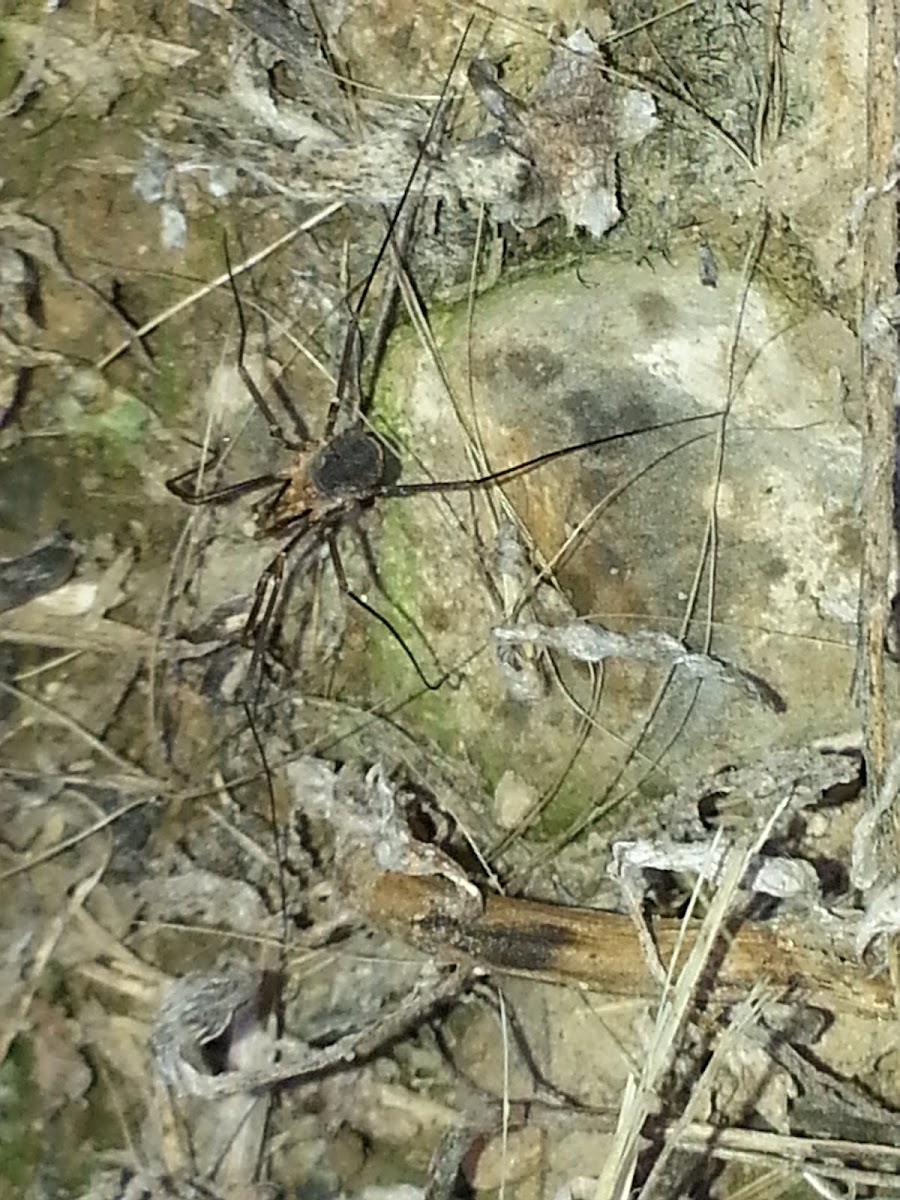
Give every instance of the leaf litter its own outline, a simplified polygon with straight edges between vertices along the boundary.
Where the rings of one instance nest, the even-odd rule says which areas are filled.
[[[334,1108],[309,1127],[305,1182],[370,1195],[362,1180],[328,1174],[325,1146],[352,1105],[330,1074],[358,1087],[373,1114],[405,1088],[411,1113],[434,1084],[462,1135],[433,1141],[430,1187],[453,1196],[459,1169],[484,1186],[514,1183],[513,1163],[477,1171],[479,1128],[466,1071],[493,1097],[504,1088],[465,1059],[467,1034],[457,1016],[437,1027],[453,1042],[447,1067],[427,1026],[410,1042],[407,1035],[485,978],[485,962],[465,958],[446,965],[410,947],[459,925],[477,929],[497,885],[480,837],[482,793],[429,796],[420,779],[370,753],[362,764],[297,755],[299,738],[277,715],[262,725],[281,837],[274,851],[262,815],[229,803],[229,783],[206,783],[228,820],[195,819],[166,847],[164,808],[197,807],[197,788],[143,760],[159,753],[121,725],[147,655],[164,652],[184,663],[218,653],[222,640],[149,634],[129,579],[131,556],[113,556],[106,575],[92,553],[39,576],[43,601],[14,594],[2,623],[3,643],[71,654],[87,669],[80,677],[51,657],[17,666],[6,687],[21,703],[5,739],[3,881],[13,900],[5,904],[3,1056],[27,1040],[43,1047],[32,1068],[48,1122],[81,1105],[93,1082],[105,1076],[121,1119],[118,1162],[97,1177],[82,1195],[252,1195],[275,1149],[265,1141],[274,1083],[302,1080],[293,1103]],[[853,1105],[878,1130],[882,1106],[836,1086],[861,1068],[832,1051],[836,1065],[817,1074],[785,1034],[773,1042],[765,1023],[796,979],[777,977],[714,1009],[703,989],[729,922],[752,917],[772,936],[797,913],[786,905],[760,911],[758,894],[804,902],[805,936],[828,965],[851,963],[849,978],[834,971],[836,992],[866,970],[837,945],[844,891],[821,874],[829,857],[846,865],[850,832],[859,831],[854,860],[869,908],[853,910],[842,932],[861,958],[874,937],[896,930],[894,883],[880,868],[874,825],[894,803],[890,774],[869,813],[863,808],[860,759],[799,749],[725,767],[645,814],[651,830],[565,849],[535,887],[556,901],[524,960],[491,962],[495,987],[506,969],[542,979],[571,896],[613,856],[620,868],[603,882],[609,904],[636,922],[631,950],[660,986],[650,1018],[615,1024],[615,1036],[632,1061],[616,1122],[574,1104],[546,1119],[550,1138],[569,1121],[603,1129],[601,1153],[552,1166],[558,1195],[680,1194],[691,1157],[744,1155],[746,1161],[797,1168],[820,1183],[881,1184],[897,1170],[887,1136],[872,1145],[839,1137]],[[549,70],[526,103],[477,60],[476,82],[495,129],[458,143],[429,174],[429,186],[444,203],[480,200],[524,228],[555,214],[598,235],[621,217],[617,154],[650,133],[657,118],[649,92],[617,88],[584,64],[602,56],[585,32],[555,48]],[[184,132],[200,119],[214,132],[209,171],[236,171],[281,203],[365,196],[396,202],[412,161],[416,120],[403,116],[375,138],[353,140],[337,128],[333,100],[318,113],[271,88],[266,55],[255,40],[235,49],[230,96],[190,95],[154,134],[167,164],[158,199],[171,205],[160,245],[169,253],[190,239],[195,199],[174,194],[173,176],[197,154]],[[65,24],[11,27],[18,47],[34,47],[3,112],[8,122],[49,97],[107,116],[143,74],[176,73],[201,53],[175,40],[93,33],[64,11]],[[772,689],[754,676],[657,630],[625,635],[581,621],[507,626],[508,642],[549,645],[599,663],[612,656],[677,666],[772,704]],[[58,351],[20,348],[43,337],[25,302],[25,270],[30,264],[76,287],[48,225],[13,208],[2,225],[13,244],[7,264],[14,332],[3,326],[14,371],[59,368]],[[387,876],[403,891],[417,878],[440,896],[438,912],[414,911],[383,935],[371,930],[371,896]],[[310,1036],[294,1038],[275,1027],[281,956],[299,951],[306,959],[297,1008]],[[222,758],[234,776],[259,773],[247,741],[211,702],[213,713],[196,733],[229,741]],[[660,956],[650,907],[668,916],[697,916],[677,969]],[[276,857],[295,890],[293,942],[281,947]],[[816,1129],[798,1104],[830,1086],[831,1110]],[[642,134],[629,142],[611,111],[620,102],[638,110]],[[194,1111],[173,1109],[150,1069],[148,1051],[162,1083],[202,1101]],[[34,589],[33,557],[10,555],[3,565]],[[279,11],[264,5],[238,7],[238,18],[256,27]],[[130,786],[146,790],[130,815],[154,817],[147,825],[124,816]],[[505,877],[530,855],[520,841],[502,864]],[[179,1112],[197,1122],[192,1149],[177,1132]],[[750,1104],[774,1132],[765,1136],[746,1120]],[[514,1144],[506,1094],[502,1147]],[[424,1173],[426,1147],[406,1148]],[[530,1017],[528,993],[508,986]],[[278,1150],[290,1141],[289,1122],[278,1134]],[[212,850],[212,867],[192,861]],[[53,973],[64,980],[54,1003]],[[318,157],[319,173],[301,170]]]

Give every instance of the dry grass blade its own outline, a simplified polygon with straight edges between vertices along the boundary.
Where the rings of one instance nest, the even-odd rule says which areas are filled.
[[[69,715],[55,708],[39,698],[10,684],[0,681],[0,689],[21,702],[33,708],[48,722],[64,727],[86,743],[89,747],[127,775],[133,775],[137,781],[151,788],[161,791],[165,789],[165,784],[141,771],[113,750],[103,741]]]
[[[27,973],[17,988],[17,994],[5,998],[5,1015],[0,1030],[0,1066],[4,1062],[14,1039],[24,1030],[28,1011],[52,956],[69,922],[79,912],[107,869],[111,854],[111,844],[108,839],[100,854],[98,863],[71,887],[62,910],[48,919],[44,927],[40,932],[32,949]],[[0,874],[0,883],[37,864],[32,860]],[[81,801],[96,813],[96,806],[82,796]]]
[[[231,274],[224,272],[186,297],[151,318],[135,331],[133,337],[121,343],[96,362],[95,370],[102,371],[144,337],[221,286],[228,284],[230,277],[237,276],[250,269],[290,243],[302,234],[315,228],[344,207],[342,201],[335,201],[327,205],[301,224],[233,267]]]
[[[716,941],[722,936],[726,919],[733,906],[738,887],[753,860],[792,798],[789,792],[777,804],[753,843],[729,851],[699,934],[683,966],[675,973],[679,954],[677,947],[669,962],[667,984],[663,992],[651,1041],[640,1077],[626,1091],[621,1108],[619,1125],[606,1170],[598,1183],[597,1200],[624,1200],[630,1190],[640,1136],[647,1118],[661,1099],[662,1084],[673,1063],[681,1033],[690,1017],[690,1007]],[[755,989],[741,1003],[715,1049],[720,1049],[725,1038],[755,1019],[763,994]],[[641,1200],[646,1200],[657,1181],[671,1146],[664,1146],[640,1193]],[[706,1071],[697,1083],[686,1112],[689,1120],[699,1100],[701,1086],[707,1086],[711,1075]],[[702,884],[702,873],[698,878],[682,928],[687,930],[687,921]],[[711,856],[717,852],[717,842],[715,838],[710,849]],[[718,1061],[715,1052],[709,1065],[710,1071]]]
[[[731,1046],[758,1022],[762,1009],[775,998],[775,992],[763,982],[757,982],[753,987],[749,995],[742,999],[730,1014],[727,1024],[720,1034],[711,1054],[700,1075],[692,1084],[690,1095],[679,1118],[674,1124],[638,1195],[638,1200],[648,1200],[661,1186],[665,1170],[672,1156],[680,1146],[681,1138],[707,1102],[711,1088]]]
[[[891,1193],[897,1191],[897,1176],[900,1169],[900,1147],[874,1142],[861,1142],[838,1138],[794,1136],[759,1130],[723,1128],[697,1123],[680,1131],[678,1145],[682,1149],[725,1160],[734,1160],[765,1165],[776,1163],[783,1168],[789,1167],[812,1171],[823,1179],[851,1187],[874,1187]],[[864,1169],[855,1164],[867,1160],[879,1164],[880,1168]]]
[[[630,1078],[621,1102],[619,1122],[603,1174],[598,1181],[596,1200],[623,1200],[629,1193],[636,1164],[640,1137],[648,1116],[658,1105],[664,1078],[671,1066],[678,1047],[678,1038],[689,1015],[689,1008],[698,982],[731,904],[737,887],[750,859],[733,848],[726,860],[720,883],[696,941],[678,975],[674,976],[678,947],[668,963],[669,984],[674,977],[674,985],[666,987],[660,1002],[653,1032],[640,1078]],[[699,878],[693,900],[701,883]]]
[[[483,914],[476,918],[447,918],[448,885],[438,877],[412,877],[388,873],[379,877],[364,910],[368,920],[431,953],[456,961],[475,962],[486,969],[563,985],[572,984],[617,996],[652,1000],[660,992],[656,973],[643,956],[632,919],[621,914],[487,895]],[[809,943],[809,931],[803,923],[785,922],[777,930],[764,923],[745,923],[728,943],[717,969],[713,1002],[724,1005],[747,993],[759,977],[759,962],[766,962],[772,982],[834,1012],[887,1015],[893,1010],[891,987],[883,978],[869,976],[859,966]],[[695,922],[686,932],[682,921],[668,919],[654,922],[654,937],[663,960],[669,962],[681,944],[688,952],[702,933]]]
[[[126,803],[111,813],[98,818],[95,822],[85,829],[39,852],[27,857],[12,867],[0,872],[0,884],[22,873],[27,872],[91,838],[131,812],[151,802],[150,798],[145,796]],[[92,781],[82,777],[75,777],[72,781],[89,787]],[[152,791],[159,791],[157,787],[153,786]]]
[[[103,618],[95,622],[73,623],[72,619],[46,612],[39,604],[32,604],[0,616],[0,642],[69,651],[74,654],[91,653],[106,655],[126,655],[139,657],[154,645],[153,635],[137,627],[113,619]],[[202,657],[217,647],[219,642],[193,643],[185,639],[174,638],[164,642],[162,648],[183,658]]]

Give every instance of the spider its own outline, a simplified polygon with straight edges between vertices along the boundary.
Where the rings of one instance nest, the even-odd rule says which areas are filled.
[[[294,455],[283,468],[202,493],[195,490],[199,467],[167,481],[168,489],[189,505],[223,504],[259,490],[267,493],[254,507],[257,539],[286,539],[260,576],[242,639],[255,649],[249,676],[254,678],[266,646],[267,633],[277,616],[289,562],[299,571],[325,546],[341,592],[385,628],[399,645],[427,690],[438,690],[449,676],[431,680],[392,623],[350,587],[337,538],[342,528],[350,526],[358,536],[372,580],[381,594],[388,597],[360,522],[363,512],[381,500],[405,498],[430,493],[475,492],[507,483],[562,458],[649,431],[643,428],[608,434],[551,451],[503,469],[471,478],[402,483],[391,480],[393,452],[375,432],[358,422],[341,432],[333,432],[340,409],[339,399],[330,406],[323,438],[309,443],[287,438],[243,362],[246,330],[241,303],[235,287],[240,329],[237,371],[268,424],[273,437]],[[359,338],[355,314],[348,326],[347,345]],[[704,419],[708,414],[669,421],[662,426]]]
[[[188,505],[223,504],[252,493],[266,492],[254,508],[257,539],[285,539],[259,578],[242,639],[254,649],[248,679],[256,679],[270,631],[279,616],[289,573],[300,572],[325,547],[341,592],[387,630],[406,655],[426,689],[437,690],[449,679],[449,671],[432,680],[388,618],[350,587],[339,544],[339,533],[348,526],[357,534],[373,584],[390,601],[360,522],[363,512],[382,500],[403,498],[430,493],[476,492],[502,485],[564,457],[647,432],[650,427],[613,432],[550,451],[514,465],[476,477],[401,483],[396,475],[396,456],[380,436],[364,424],[360,377],[362,353],[361,313],[384,257],[391,251],[398,265],[384,296],[368,370],[374,375],[399,289],[398,277],[410,247],[418,203],[414,191],[416,179],[441,133],[447,110],[447,90],[464,44],[460,42],[420,149],[368,275],[349,314],[335,393],[328,409],[322,436],[316,440],[293,438],[286,434],[244,363],[248,328],[225,244],[225,258],[239,325],[237,370],[276,443],[293,456],[284,467],[223,487],[198,490],[203,463],[167,481],[168,490]],[[653,425],[658,429],[704,419],[713,414],[699,414]],[[351,412],[346,427],[338,431],[338,423],[349,403]]]

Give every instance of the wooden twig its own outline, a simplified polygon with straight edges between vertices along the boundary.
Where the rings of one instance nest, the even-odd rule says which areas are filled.
[[[379,875],[368,892],[366,917],[373,923],[446,960],[472,963],[485,969],[638,998],[656,997],[659,988],[641,951],[635,926],[629,916],[489,895],[480,914],[460,905],[455,888],[440,876]],[[834,1009],[848,1009],[872,1015],[892,1011],[892,994],[886,978],[870,976],[865,967],[814,946],[801,921],[744,924],[722,948],[709,984],[714,1001],[727,1002],[745,994],[764,975],[774,987],[789,990],[793,996]],[[653,927],[662,960],[667,962],[678,937],[678,920],[660,920]],[[689,952],[694,934],[686,937],[685,955]]]

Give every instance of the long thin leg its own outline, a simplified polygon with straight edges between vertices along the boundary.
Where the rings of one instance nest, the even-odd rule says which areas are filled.
[[[241,640],[246,645],[252,645],[251,661],[241,689],[245,703],[254,708],[258,700],[262,682],[262,664],[273,619],[278,609],[283,589],[287,546],[268,563],[257,583],[252,606],[244,626]]]
[[[389,336],[394,324],[395,313],[401,290],[401,273],[406,271],[406,265],[413,242],[415,226],[421,204],[421,196],[407,201],[407,207],[399,221],[388,223],[391,230],[390,244],[393,253],[388,286],[381,298],[375,321],[370,334],[366,359],[366,373],[369,384],[377,378],[385,353]]]
[[[339,418],[347,405],[348,395],[351,397],[349,406],[351,410],[346,424],[352,424],[361,408],[361,371],[362,337],[357,312],[349,311],[347,317],[347,327],[335,391],[328,408],[325,421],[323,438],[326,442],[334,435]]]
[[[165,482],[170,492],[185,503],[196,505],[227,503],[241,496],[273,486],[283,481],[277,476],[267,473],[237,483],[199,492],[196,485],[202,474],[213,466],[217,457],[214,453],[209,459]],[[287,449],[297,451],[305,449],[308,442],[287,438],[274,413],[247,369],[244,360],[247,337],[245,314],[233,273],[228,249],[227,238],[223,236],[223,247],[229,282],[238,315],[239,337],[237,368],[241,379],[265,420],[271,437]]]
[[[310,531],[308,522],[303,522],[302,526],[279,551],[268,564],[258,579],[250,612],[245,623],[241,639],[245,645],[252,645],[251,660],[242,690],[246,704],[256,704],[262,681],[262,665],[273,621],[280,609],[285,585],[285,568],[291,554]]]
[[[166,481],[165,487],[181,501],[191,505],[202,505],[225,504],[241,496],[272,487],[282,482],[277,475],[264,474],[229,485],[198,492],[195,487],[203,471],[208,470],[212,463],[202,463]]]
[[[345,411],[348,426],[357,421],[364,406],[362,376],[363,342],[359,319],[362,302],[367,294],[384,251],[383,247],[368,276],[359,300],[348,313],[346,334],[335,392],[326,416],[324,436],[326,440],[334,434],[339,417]],[[392,267],[388,284],[382,295],[367,351],[367,374],[370,379],[376,376],[383,357],[392,324],[400,289],[398,267]],[[399,208],[388,224],[392,241],[402,264],[408,254],[419,205],[418,200],[405,199],[405,211]]]
[[[376,256],[373,268],[354,307],[357,316],[361,310],[373,283],[375,272],[383,259],[394,237],[395,231],[411,193],[418,173],[427,156],[432,151],[432,142],[448,111],[447,98],[454,71],[459,61],[474,18],[470,17],[458,44],[439,97],[434,109],[427,129],[411,171]]]
[[[425,633],[413,616],[390,594],[383,580],[368,538],[359,521],[359,511],[351,511],[347,516],[347,523],[353,531],[362,552],[370,578],[383,599],[410,625],[422,642],[427,648],[437,667],[440,668],[440,662]],[[446,681],[446,673],[441,680]]]
[[[298,516],[292,515],[273,525],[271,519],[289,485],[289,479],[281,478],[279,487],[272,490],[269,496],[265,497],[254,506],[255,519],[257,528],[267,537],[278,536],[282,529],[296,523]]]
[[[327,541],[331,560],[340,590],[354,603],[385,628],[401,648],[424,686],[429,691],[439,690],[447,681],[450,676],[447,672],[436,681],[430,680],[424,673],[414,655],[401,636],[388,619],[354,592],[350,586],[345,572],[337,543],[336,533],[333,531],[328,534]]]
[[[245,699],[254,704],[258,696],[262,675],[261,669],[273,623],[280,611],[287,581],[286,565],[304,540],[308,539],[308,546],[291,571],[296,571],[310,554],[315,552],[322,542],[313,535],[324,530],[323,526],[314,524],[307,518],[302,518],[293,534],[264,569],[257,583],[253,603],[242,632],[242,643],[253,647],[251,660],[243,690]]]
[[[476,478],[390,484],[384,484],[373,490],[370,498],[397,497],[428,493],[470,492],[511,481],[525,475],[542,466],[571,455],[631,437],[721,417],[724,410],[715,410],[709,412],[673,419],[655,424],[596,437],[576,444],[554,450],[517,464]]]
[[[449,110],[448,91],[474,18],[470,18],[461,37],[425,134],[399,200],[387,223],[385,233],[365,282],[350,312],[335,394],[327,412],[324,435],[326,440],[334,433],[336,424],[346,400],[346,390],[352,386],[354,390],[352,420],[357,418],[362,404],[360,381],[360,365],[362,354],[362,342],[359,319],[379,268],[389,248],[394,247],[401,263],[407,257],[419,201],[411,199],[417,176],[441,133]],[[396,269],[383,298],[373,335],[369,356],[374,375],[383,354],[399,289]]]
[[[267,424],[270,436],[281,445],[290,450],[297,451],[304,449],[307,443],[288,438],[275,416],[273,411],[247,369],[244,360],[247,337],[246,321],[243,306],[233,274],[228,248],[227,237],[223,236],[223,247],[230,288],[235,302],[239,326],[239,340],[237,360],[237,368],[241,379],[257,406]]]
[[[284,959],[287,953],[288,933],[288,911],[285,860],[282,853],[281,842],[273,780],[264,745],[257,727],[250,704],[244,699],[243,708],[264,773],[268,799],[270,823],[274,846],[281,911],[282,939],[279,956],[279,974],[284,975]],[[283,1013],[279,1012],[278,1017],[280,1028]]]

